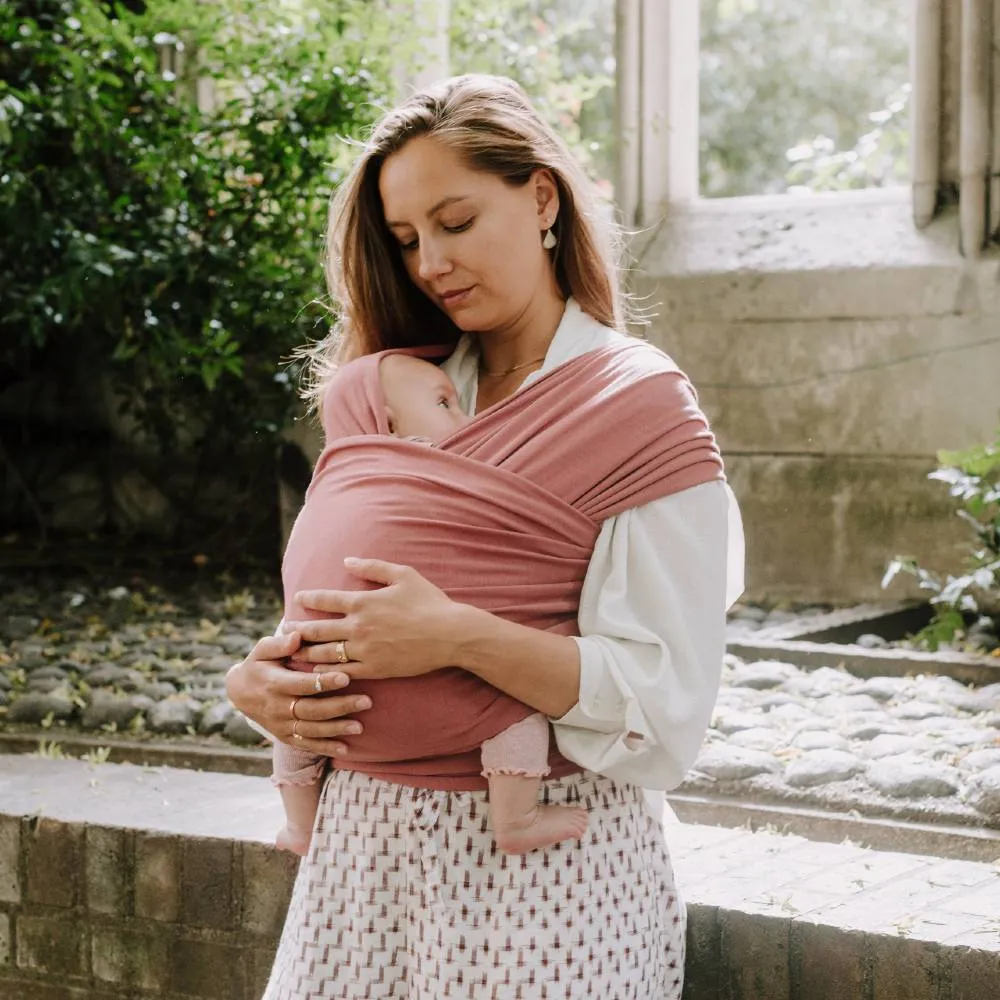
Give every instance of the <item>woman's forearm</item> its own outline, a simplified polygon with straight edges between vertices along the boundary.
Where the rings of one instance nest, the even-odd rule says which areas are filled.
[[[572,638],[513,623],[468,605],[457,605],[455,626],[457,643],[456,664],[508,694],[552,718],[561,718],[579,701],[580,659],[577,644]]]

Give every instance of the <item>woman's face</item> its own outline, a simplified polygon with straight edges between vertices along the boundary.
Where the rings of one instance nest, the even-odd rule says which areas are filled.
[[[464,331],[485,331],[507,329],[529,310],[537,296],[554,294],[550,259],[541,244],[543,231],[551,226],[558,212],[558,193],[550,174],[540,169],[525,186],[515,187],[490,174],[470,169],[450,147],[433,138],[420,135],[387,158],[380,173],[379,186],[386,223],[400,246],[407,272],[416,285]]]

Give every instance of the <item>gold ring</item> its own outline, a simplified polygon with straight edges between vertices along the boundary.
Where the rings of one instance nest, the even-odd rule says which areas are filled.
[[[322,673],[315,673],[314,686],[316,693],[322,693],[323,689],[322,682]]]
[[[300,698],[296,697],[291,700],[290,707],[290,717],[294,720],[298,718],[296,715],[296,705],[299,699]]]
[[[297,723],[302,720],[295,719],[297,720],[293,721],[291,734],[294,739],[298,740],[302,740],[303,736],[297,732]]]
[[[339,640],[334,643],[337,653],[337,662],[340,664],[345,664],[350,662],[346,649],[346,640]]]

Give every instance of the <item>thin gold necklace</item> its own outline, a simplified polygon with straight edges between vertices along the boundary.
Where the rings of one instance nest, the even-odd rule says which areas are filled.
[[[487,370],[481,364],[480,369],[480,374],[485,377],[500,378],[508,376],[525,368],[544,362],[545,357],[543,357],[522,363],[506,370],[498,372],[492,372]]]

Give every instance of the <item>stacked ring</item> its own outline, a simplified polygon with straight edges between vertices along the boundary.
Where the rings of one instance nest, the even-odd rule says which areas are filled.
[[[298,740],[302,740],[303,736],[297,732],[297,724],[299,720],[297,719],[293,721],[291,734],[294,739]]]
[[[296,697],[291,700],[290,707],[290,716],[293,720],[297,720],[296,711],[296,705],[299,699],[300,698]]]
[[[346,649],[346,640],[339,640],[334,643],[337,654],[337,663],[344,664],[350,661]]]
[[[314,686],[316,693],[322,693],[323,689],[322,682],[322,674],[316,672],[314,680]]]

